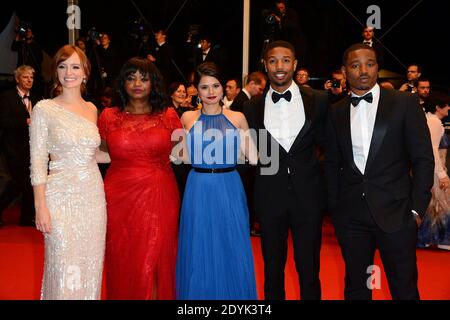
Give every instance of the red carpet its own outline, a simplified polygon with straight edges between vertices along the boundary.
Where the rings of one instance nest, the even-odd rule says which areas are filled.
[[[17,226],[18,207],[4,211],[4,219],[7,225],[0,229],[0,300],[23,299],[29,300],[34,299],[39,299],[41,281],[43,269],[43,236],[33,228]],[[450,300],[450,252],[430,249],[431,250],[418,250],[419,288],[422,299],[429,300],[443,299]],[[331,224],[325,221],[323,232],[323,242],[321,254],[321,271],[320,276],[322,283],[322,298],[328,300],[343,299],[344,275],[344,266]],[[286,289],[287,299],[299,299],[299,293],[297,276],[293,259],[292,249],[290,245],[288,261],[286,268]],[[260,238],[252,237],[254,253],[258,292],[259,298],[263,298],[263,264],[260,246]],[[381,289],[374,291],[374,299],[381,300],[390,298],[386,277],[382,271]],[[381,262],[377,254],[375,264],[381,266]]]

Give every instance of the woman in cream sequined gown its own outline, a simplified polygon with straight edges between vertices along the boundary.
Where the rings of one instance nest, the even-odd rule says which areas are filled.
[[[106,226],[106,206],[102,179],[95,159],[96,151],[100,143],[100,138],[94,116],[89,116],[93,105],[82,101],[78,104],[67,104],[73,97],[73,79],[82,83],[84,78],[78,79],[81,68],[75,67],[88,63],[84,55],[72,46],[64,46],[55,56],[59,79],[64,92],[54,100],[43,100],[36,105],[32,113],[30,129],[31,164],[31,178],[36,197],[36,224],[38,229],[44,233],[45,241],[45,253],[44,274],[40,299],[99,299],[101,290]],[[66,70],[62,70],[61,64]]]

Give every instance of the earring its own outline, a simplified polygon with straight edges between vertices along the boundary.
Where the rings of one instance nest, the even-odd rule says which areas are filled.
[[[201,100],[198,95],[196,101],[198,106],[199,105],[201,104]]]
[[[85,84],[87,83],[87,79],[85,78],[83,78],[83,82],[82,80],[83,84]]]

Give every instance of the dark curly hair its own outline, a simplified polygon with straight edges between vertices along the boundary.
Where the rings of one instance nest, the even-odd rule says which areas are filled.
[[[125,89],[125,83],[128,77],[138,71],[144,75],[148,75],[149,79],[150,79],[151,89],[149,100],[151,107],[151,113],[157,113],[163,111],[168,107],[168,101],[163,78],[160,72],[152,62],[145,58],[135,57],[130,59],[123,65],[116,83],[117,88],[116,92],[119,96],[120,99],[116,99],[118,106],[121,111],[124,111],[125,107],[129,101],[127,93]]]

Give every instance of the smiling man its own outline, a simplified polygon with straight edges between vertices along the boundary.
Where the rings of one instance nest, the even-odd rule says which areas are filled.
[[[261,134],[258,145],[260,154],[265,154],[263,150],[271,150],[271,166],[277,160],[279,171],[272,175],[264,175],[264,165],[260,163],[257,170],[255,188],[255,210],[260,220],[265,279],[264,290],[266,299],[272,300],[285,299],[284,272],[286,262],[288,234],[290,230],[292,234],[295,262],[299,273],[301,299],[321,299],[321,289],[319,277],[321,236],[322,193],[320,181],[319,166],[315,151],[316,143],[323,143],[323,132],[328,104],[326,95],[306,87],[300,87],[292,80],[297,64],[294,47],[290,43],[283,41],[276,41],[269,44],[264,55],[264,63],[271,87],[261,96],[244,103],[244,111],[250,126]],[[267,133],[267,139],[263,140],[264,135],[260,133]]]
[[[344,52],[342,70],[345,75],[352,94],[334,105],[329,114],[325,167],[328,189],[328,205],[333,221],[346,266],[345,287],[345,299],[369,300],[373,297],[369,280],[373,267],[375,248],[379,249],[393,299],[418,299],[416,254],[417,228],[423,217],[431,197],[430,189],[433,183],[434,161],[429,132],[425,117],[416,95],[380,88],[377,82],[378,65],[375,49],[363,44],[355,44]]]

